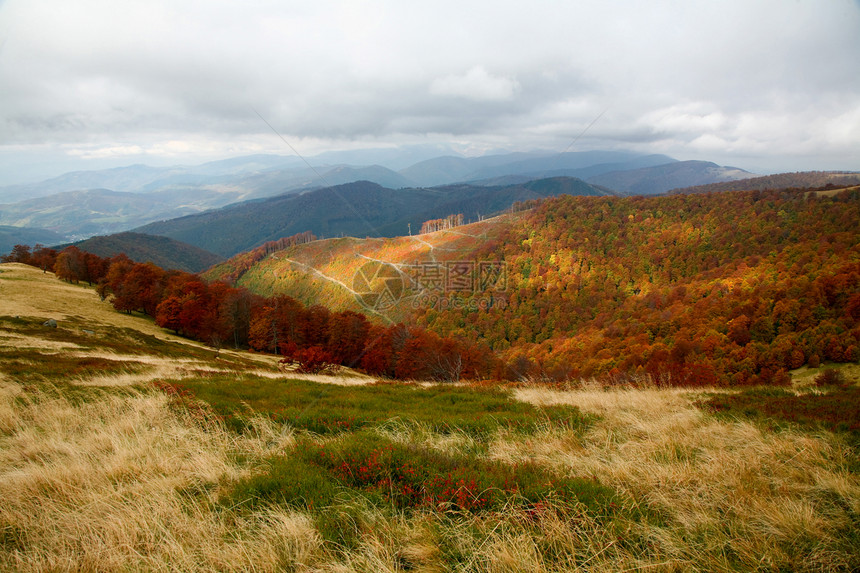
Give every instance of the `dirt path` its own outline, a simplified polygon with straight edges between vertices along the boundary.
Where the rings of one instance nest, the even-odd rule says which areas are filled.
[[[326,281],[336,284],[356,296],[360,294],[341,281],[333,277],[326,275],[317,269],[311,266],[293,259],[284,256],[272,255],[274,259],[287,262],[315,275],[316,276]]]

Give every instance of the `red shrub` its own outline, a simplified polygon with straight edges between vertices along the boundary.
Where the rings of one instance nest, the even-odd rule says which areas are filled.
[[[295,352],[294,357],[299,365],[298,370],[303,373],[315,373],[334,372],[337,368],[336,361],[333,355],[324,349],[318,346],[313,346]]]

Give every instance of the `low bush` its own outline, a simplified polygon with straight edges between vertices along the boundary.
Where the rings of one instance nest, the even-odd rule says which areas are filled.
[[[840,370],[829,368],[814,378],[814,382],[818,387],[827,386],[840,386],[845,385],[846,382],[844,374]]]
[[[448,514],[469,514],[518,510],[526,520],[539,520],[544,511],[562,507],[588,512],[593,516],[610,517],[620,506],[618,493],[594,480],[560,476],[544,467],[531,463],[511,465],[466,454],[454,455],[411,444],[405,445],[391,441],[371,431],[364,430],[321,444],[308,440],[301,441],[293,452],[269,459],[264,471],[237,484],[224,500],[227,505],[254,508],[271,504],[280,504],[308,510],[316,514],[320,529],[324,532],[335,502],[341,508],[345,499],[353,499],[386,511],[436,511]]]
[[[720,415],[739,416],[750,419],[772,419],[779,422],[789,422],[808,428],[821,428],[832,431],[847,433],[860,444],[860,409],[857,405],[860,401],[860,387],[853,386],[847,387],[836,387],[824,394],[812,394],[798,395],[779,389],[752,389],[736,394],[722,394],[713,396],[697,405]]]

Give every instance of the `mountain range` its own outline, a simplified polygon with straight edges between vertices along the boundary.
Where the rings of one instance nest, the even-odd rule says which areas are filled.
[[[379,237],[417,234],[424,221],[441,218],[454,214],[462,214],[466,220],[474,220],[508,209],[515,203],[566,193],[576,195],[604,195],[613,193],[573,178],[556,178],[505,186],[450,185],[431,188],[390,189],[369,181],[362,181],[320,189],[302,194],[286,194],[263,200],[245,202],[210,212],[149,224],[135,230],[141,233],[165,236],[194,245],[225,257],[250,249],[266,242],[308,231],[319,237],[344,236]]]
[[[664,155],[648,155],[622,151],[596,151],[569,153],[533,152],[464,157],[450,153],[427,158],[427,154],[441,150],[420,148],[416,150],[363,150],[325,154],[309,159],[271,155],[254,155],[211,162],[195,166],[154,167],[139,165],[103,170],[73,172],[41,182],[0,187],[0,225],[37,227],[51,230],[71,241],[133,229],[150,223],[204,212],[243,202],[288,194],[298,194],[357,181],[369,181],[390,189],[434,187],[466,182],[474,186],[503,187],[549,177],[566,176],[579,178],[613,190],[628,193],[640,188],[650,193],[661,193],[675,187],[722,181],[752,174],[703,162],[681,162]],[[381,163],[348,163],[375,160]]]

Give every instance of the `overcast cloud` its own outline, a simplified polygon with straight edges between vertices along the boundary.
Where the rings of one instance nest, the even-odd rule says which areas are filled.
[[[0,0],[0,183],[25,175],[28,165],[96,167],[107,163],[181,163],[260,152],[290,154],[257,112],[305,156],[336,149],[444,142],[473,155],[490,150],[565,149],[596,117],[600,118],[570,150],[629,149],[669,154],[679,159],[706,159],[754,170],[860,169],[860,4],[857,0],[618,2],[604,1],[342,1],[74,0]]]

